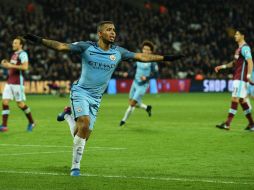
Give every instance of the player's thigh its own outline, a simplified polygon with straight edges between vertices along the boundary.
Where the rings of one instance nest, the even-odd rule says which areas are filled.
[[[7,83],[4,87],[2,95],[2,99],[5,100],[13,100],[14,96],[13,92],[10,85],[8,84]]]
[[[234,80],[233,82],[233,86],[232,97],[237,98],[246,98],[247,96],[247,83],[243,81],[238,80]]]
[[[142,99],[145,94],[148,87],[146,86],[140,86],[140,88],[139,86],[134,94],[133,99],[134,101],[135,99],[138,103],[139,105],[142,101]]]
[[[131,86],[131,88],[129,94],[129,99],[133,99],[136,89],[136,86],[134,81]]]
[[[11,85],[11,88],[13,92],[14,98],[16,102],[22,102],[26,100],[25,89],[26,88],[22,85]]]
[[[100,103],[94,101],[92,102],[91,103],[89,109],[90,109],[89,111],[90,121],[89,130],[90,130],[92,131],[94,127],[95,122],[97,117],[98,110],[100,105]]]
[[[75,98],[76,99],[71,99],[71,106],[73,115],[75,119],[76,121],[77,119],[78,118],[82,116],[89,116],[89,103],[87,99]]]

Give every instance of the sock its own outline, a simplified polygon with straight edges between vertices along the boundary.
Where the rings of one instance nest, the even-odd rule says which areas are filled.
[[[74,133],[76,128],[76,123],[72,116],[68,114],[64,114],[66,115],[64,117],[67,122],[69,126],[72,137],[74,137]]]
[[[249,96],[248,98],[247,96],[246,101],[248,105],[250,110],[252,110],[252,106],[250,100]]]
[[[136,107],[129,106],[126,111],[124,116],[122,120],[123,121],[125,122],[134,110],[135,108]]]
[[[2,126],[3,126],[7,127],[7,123],[9,114],[10,113],[9,106],[7,105],[2,105]]]
[[[26,105],[22,108],[21,108],[26,115],[27,118],[30,124],[33,124],[34,122],[34,120],[33,120],[30,108]]]
[[[245,114],[245,115],[249,122],[249,124],[252,124],[250,125],[254,124],[253,119],[251,114],[251,110],[247,102],[241,102],[241,106]]]
[[[232,100],[231,105],[231,109],[230,107],[229,112],[226,123],[227,126],[230,126],[230,122],[231,123],[233,118],[237,112],[238,102],[233,102]]]
[[[76,135],[74,138],[73,143],[73,152],[72,165],[71,169],[77,168],[80,169],[80,161],[81,161],[85,146],[86,143],[86,139],[80,138],[80,137]]]
[[[145,110],[147,109],[147,105],[146,105],[142,103],[140,104],[140,108],[141,108]]]

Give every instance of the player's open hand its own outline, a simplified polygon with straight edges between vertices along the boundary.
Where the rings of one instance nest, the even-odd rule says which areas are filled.
[[[42,37],[37,36],[32,34],[26,34],[22,37],[25,39],[29,41],[30,42],[37,43],[38,44],[42,43]]]
[[[185,55],[183,54],[176,54],[174,55],[164,55],[163,61],[174,61],[185,57]]]

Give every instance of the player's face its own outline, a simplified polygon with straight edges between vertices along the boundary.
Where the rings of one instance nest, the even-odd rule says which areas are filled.
[[[149,54],[153,53],[152,52],[151,48],[149,47],[151,46],[148,46],[144,45],[142,49],[142,53]]]
[[[235,41],[238,42],[243,40],[244,39],[244,35],[243,35],[238,31],[237,30],[235,34],[234,38],[235,36]]]
[[[99,33],[98,36],[99,34],[99,38],[103,38],[101,39],[106,43],[114,43],[116,35],[115,28],[116,27],[112,24],[106,24],[104,25],[103,25],[102,29]]]
[[[12,45],[12,49],[15,51],[22,49],[22,46],[19,39],[14,39]]]

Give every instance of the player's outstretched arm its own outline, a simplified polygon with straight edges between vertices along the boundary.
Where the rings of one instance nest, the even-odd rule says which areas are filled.
[[[62,43],[54,40],[46,39],[43,38],[32,34],[27,34],[23,36],[24,38],[25,39],[29,41],[37,44],[41,44],[49,48],[59,51],[65,51],[65,52],[70,50],[69,45],[66,43]]]
[[[146,62],[163,61],[174,61],[182,58],[186,56],[182,54],[172,55],[159,55],[151,54],[139,53],[135,53],[134,59],[135,59],[142,62]]]
[[[215,71],[216,73],[220,71],[219,70],[233,67],[233,65],[234,61],[229,62],[228,64],[220,65],[215,67]]]

